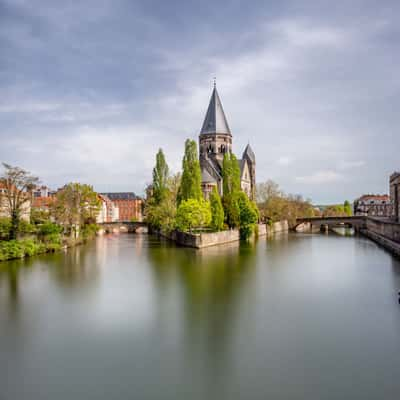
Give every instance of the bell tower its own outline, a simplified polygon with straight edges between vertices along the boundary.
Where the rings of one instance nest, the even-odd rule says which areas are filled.
[[[209,159],[215,161],[222,166],[222,163],[225,153],[232,152],[232,137],[216,87],[216,84],[214,80],[214,86],[207,111],[199,137],[199,147],[200,159]]]

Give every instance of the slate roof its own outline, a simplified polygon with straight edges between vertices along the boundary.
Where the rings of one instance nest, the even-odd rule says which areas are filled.
[[[137,200],[142,199],[133,192],[112,192],[110,193],[99,193],[102,195],[106,196],[111,200]]]
[[[250,160],[254,163],[255,163],[255,155],[250,145],[251,144],[248,144],[245,149],[242,157],[245,158],[246,154]]]
[[[212,176],[211,175],[206,169],[203,169],[202,172],[202,182],[205,183],[216,183],[216,179]]]
[[[224,134],[231,134],[223,108],[216,87],[214,86],[207,111],[200,134],[213,134],[217,133]]]

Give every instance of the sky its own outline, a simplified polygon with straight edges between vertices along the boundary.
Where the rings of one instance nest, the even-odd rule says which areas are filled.
[[[43,183],[55,188],[72,181],[92,184],[97,191],[134,191],[141,195],[150,180],[157,150],[162,147],[172,171],[179,172],[186,138],[197,139],[208,105],[214,77],[233,136],[233,150],[240,157],[246,144],[250,143],[256,154],[258,183],[272,178],[285,192],[300,194],[318,204],[322,204],[352,200],[364,193],[388,193],[389,174],[400,169],[400,71],[400,2],[396,0],[349,0],[201,1],[153,0],[139,1],[117,0],[0,0],[0,161],[23,167],[41,178]]]

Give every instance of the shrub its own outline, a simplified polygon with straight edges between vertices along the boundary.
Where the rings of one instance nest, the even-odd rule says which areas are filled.
[[[11,227],[11,222],[10,218],[1,217],[0,220],[0,240],[3,240],[8,238],[10,229]]]
[[[211,213],[210,204],[204,200],[188,199],[181,202],[177,210],[176,219],[176,226],[178,230],[183,231],[190,231],[194,228],[199,228],[210,225],[211,220]]]
[[[38,230],[39,235],[44,236],[52,235],[56,234],[60,234],[62,232],[62,228],[60,225],[50,222],[46,222],[46,223],[39,225]]]
[[[258,220],[258,211],[255,205],[249,200],[247,196],[243,191],[238,194],[238,204],[240,212],[239,211],[240,229],[240,235],[242,239],[247,239],[250,237],[254,230],[255,225]]]

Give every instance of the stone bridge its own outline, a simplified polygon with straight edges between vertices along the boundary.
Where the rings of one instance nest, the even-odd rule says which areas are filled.
[[[119,222],[113,222],[101,223],[99,224],[104,231],[104,232],[109,233],[125,232],[130,233],[135,233],[143,230],[147,231],[147,223],[143,222],[135,221],[137,222],[127,221],[121,221]]]
[[[299,218],[296,220],[296,224],[294,228],[296,231],[300,231],[302,227],[311,230],[317,225],[320,229],[325,231],[336,227],[350,227],[358,230],[366,227],[367,221],[367,217],[363,216],[348,216],[344,217],[319,217]]]

